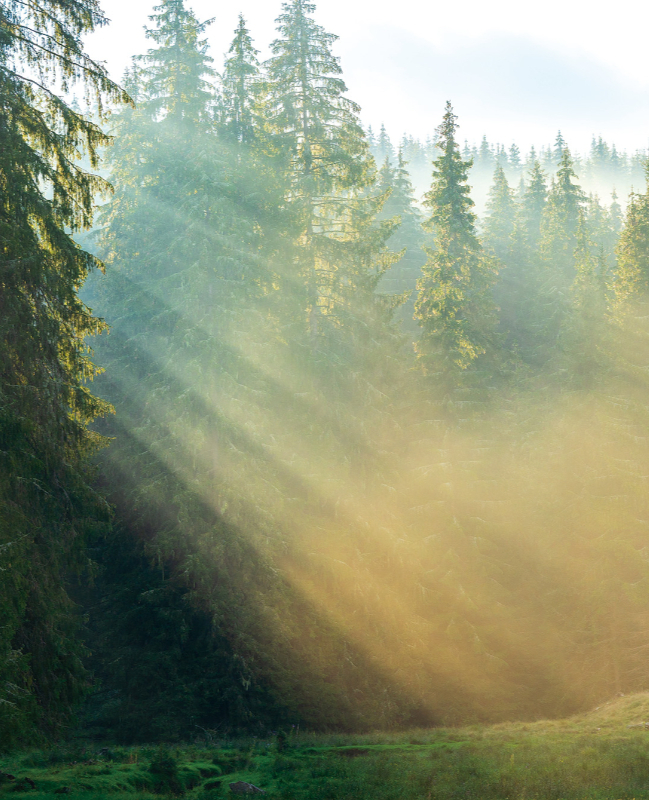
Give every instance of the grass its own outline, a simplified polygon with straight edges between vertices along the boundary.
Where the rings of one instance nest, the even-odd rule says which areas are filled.
[[[0,772],[13,774],[14,779],[0,776],[0,800],[32,800],[59,795],[79,800],[148,800],[182,795],[185,800],[225,800],[231,782],[246,781],[265,789],[269,800],[617,800],[649,800],[649,727],[649,693],[617,699],[587,714],[563,720],[350,736],[302,734],[285,737],[223,741],[213,746],[82,748],[24,752],[0,759]]]

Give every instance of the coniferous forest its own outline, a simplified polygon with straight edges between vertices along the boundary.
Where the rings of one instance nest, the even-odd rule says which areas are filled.
[[[599,137],[588,154],[573,154],[563,136],[541,150],[465,141],[451,103],[439,109],[426,142],[365,129],[359,106],[349,98],[331,33],[319,25],[316,6],[305,0],[280,1],[270,59],[263,61],[242,16],[222,65],[208,55],[207,26],[184,0],[162,0],[151,10],[147,52],[135,56],[118,86],[83,47],[82,37],[107,22],[95,0],[0,0],[0,749],[43,743],[81,731],[88,739],[123,743],[188,741],[202,731],[255,734],[297,726],[313,731],[353,732],[562,717],[591,708],[613,696],[649,690],[649,194],[644,187],[647,152],[623,153]]]

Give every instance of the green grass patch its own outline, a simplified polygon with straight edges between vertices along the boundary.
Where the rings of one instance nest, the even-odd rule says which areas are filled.
[[[640,695],[603,705],[591,713],[566,720],[350,736],[309,734],[224,741],[217,746],[65,748],[14,754],[0,759],[0,800],[36,800],[59,797],[89,800],[158,800],[162,797],[182,797],[188,800],[223,800],[230,796],[229,784],[238,781],[252,783],[266,791],[268,800],[633,800],[649,800],[649,729],[643,724],[649,717],[649,695]]]

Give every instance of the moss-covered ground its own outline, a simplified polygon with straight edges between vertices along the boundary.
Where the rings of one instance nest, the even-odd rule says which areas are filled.
[[[233,795],[228,784],[242,780],[262,788],[270,800],[446,800],[457,798],[519,800],[649,798],[649,693],[619,699],[585,715],[563,720],[350,736],[300,733],[251,739],[233,739],[181,746],[129,748],[78,744],[46,750],[16,753],[0,758],[0,800],[8,800],[21,793],[28,800],[60,795],[81,800],[115,800],[119,794],[129,799],[158,800],[163,796],[182,796],[187,800],[220,800]]]

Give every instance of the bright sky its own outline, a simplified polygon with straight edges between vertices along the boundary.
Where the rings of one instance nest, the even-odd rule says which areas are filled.
[[[649,27],[649,4],[635,0],[618,0],[614,5],[597,0],[549,0],[539,5],[516,0],[463,0],[453,3],[432,3],[426,0],[319,0],[316,13],[317,22],[340,37],[336,52],[341,58],[350,97],[361,104],[363,122],[378,127],[383,121],[395,141],[406,131],[423,138],[439,124],[446,98],[451,100],[459,117],[460,137],[478,142],[484,132],[490,140],[510,144],[514,139],[523,147],[551,142],[560,128],[573,149],[584,151],[593,135],[601,135],[626,150],[649,146],[649,50],[646,45],[646,32]],[[239,11],[244,14],[263,58],[274,35],[274,19],[280,11],[280,0],[187,0],[200,19],[215,18],[208,35],[217,70],[232,37]],[[152,7],[146,0],[103,0],[102,7],[113,23],[87,40],[92,57],[106,61],[112,74],[119,78],[131,55],[145,51],[148,46],[142,31]]]

